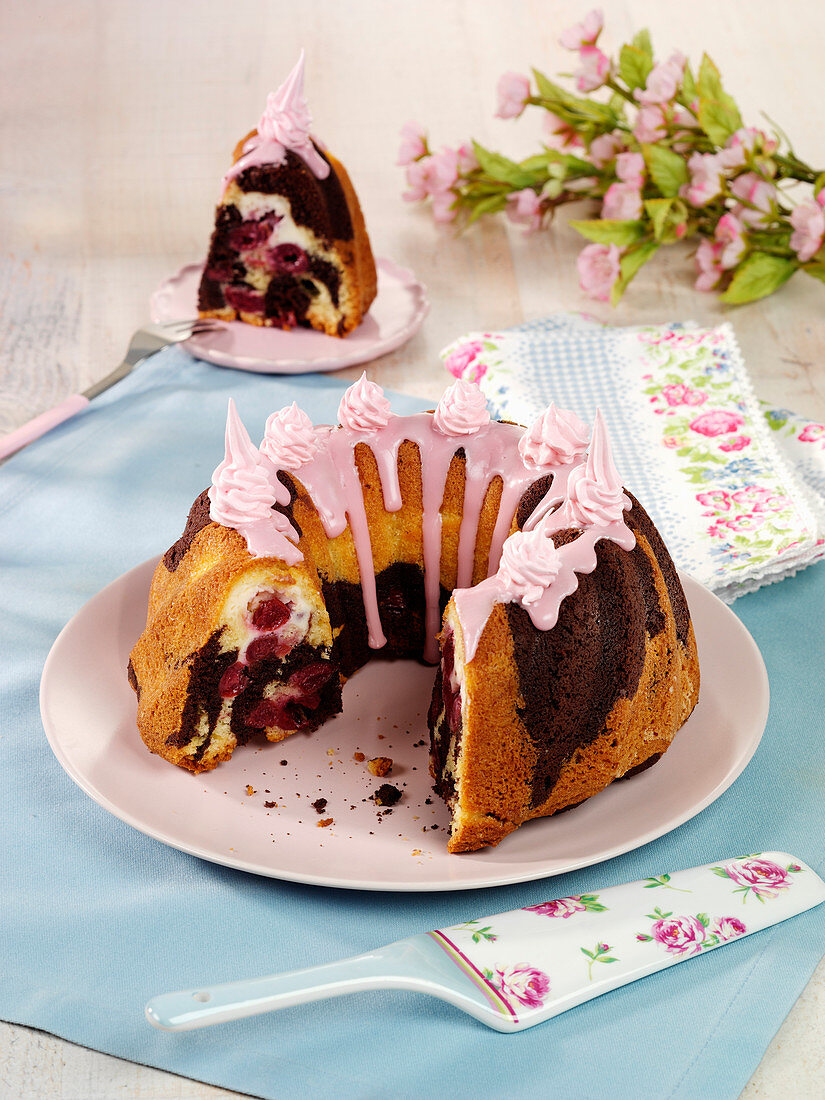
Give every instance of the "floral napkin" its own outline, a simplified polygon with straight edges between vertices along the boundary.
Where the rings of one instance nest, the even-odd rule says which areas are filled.
[[[453,342],[441,353],[449,373],[478,382],[498,417],[528,424],[552,401],[590,420],[600,407],[608,423],[616,463],[628,487],[638,496],[658,525],[678,565],[729,602],[744,593],[787,576],[825,556],[825,425],[809,423],[788,411],[767,406],[756,399],[731,325],[708,328],[678,324],[624,328],[608,327],[581,315],[559,314],[501,332],[470,333]]]

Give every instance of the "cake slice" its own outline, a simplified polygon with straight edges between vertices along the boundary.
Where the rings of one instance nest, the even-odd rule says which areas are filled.
[[[303,54],[282,87],[270,96],[257,128],[239,142],[228,172],[199,289],[198,308],[201,316],[282,328],[309,327],[340,338],[359,326],[376,295],[376,268],[358,199],[344,166],[309,135],[311,119],[303,92]]]

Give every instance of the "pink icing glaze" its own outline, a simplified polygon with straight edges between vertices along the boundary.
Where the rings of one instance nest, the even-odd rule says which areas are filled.
[[[367,432],[376,431],[386,426],[391,416],[390,403],[384,395],[383,388],[368,379],[364,371],[358,381],[347,389],[341,400],[338,411],[338,419],[341,426],[355,432]]]
[[[270,93],[256,132],[244,145],[243,154],[229,170],[223,180],[224,188],[247,168],[267,164],[279,165],[285,160],[287,149],[300,156],[318,179],[325,179],[330,173],[329,163],[319,154],[310,136],[312,120],[303,90],[304,68],[304,53],[302,49],[298,62],[277,92]]]
[[[398,462],[399,447],[406,439],[418,446],[422,470],[422,528],[426,623],[425,660],[438,660],[437,634],[441,625],[440,606],[442,523],[441,510],[450,464],[460,446],[465,456],[464,506],[458,539],[456,605],[464,638],[465,662],[471,661],[494,603],[516,601],[525,606],[538,629],[550,629],[556,622],[561,601],[578,587],[576,574],[590,572],[596,567],[596,542],[608,537],[629,551],[636,543],[622,516],[630,504],[615,473],[603,420],[597,415],[588,460],[543,468],[554,476],[550,488],[521,531],[508,538],[513,516],[524,491],[538,478],[536,465],[523,460],[519,445],[525,433],[519,426],[491,421],[485,405],[482,411],[472,385],[440,403],[439,411],[404,417],[392,415],[381,390],[362,376],[341,400],[342,427],[320,426],[307,433],[308,418],[295,406],[269,418],[262,461],[231,406],[227,429],[227,457],[215,473],[217,487],[232,505],[212,517],[237,528],[247,539],[251,553],[279,555],[291,564],[303,556],[286,536],[297,537],[285,518],[270,508],[273,499],[284,505],[290,496],[277,477],[278,469],[300,470],[300,481],[312,499],[328,538],[335,538],[350,528],[359,569],[370,647],[379,648],[386,644],[379,613],[371,540],[355,453],[358,443],[368,444],[377,461],[385,510],[393,513],[402,507]],[[491,542],[488,579],[471,589],[479,516],[489,488],[497,478],[501,483],[501,500]],[[557,549],[552,544],[553,532],[573,526],[583,528],[579,538]],[[458,427],[446,435],[445,424],[454,414]],[[290,465],[275,460],[282,445]],[[258,530],[264,526],[268,542]]]
[[[533,422],[519,443],[519,451],[526,465],[538,469],[571,463],[586,451],[589,437],[588,427],[572,412],[556,408],[552,401],[543,414]]]
[[[470,435],[477,432],[491,421],[483,393],[477,384],[459,378],[448,389],[442,397],[434,413],[434,425],[438,431],[445,435]]]
[[[309,417],[294,403],[271,415],[266,422],[265,435],[260,448],[262,454],[267,458],[279,469],[296,470],[312,459],[318,449],[314,427]]]
[[[272,509],[274,501],[285,505],[289,500],[289,492],[278,481],[279,491],[275,489],[260,462],[259,451],[254,447],[233,402],[230,398],[228,408],[224,459],[214,471],[208,495],[210,500],[210,516],[214,521],[236,529],[245,539],[252,556],[277,556],[292,565],[302,559],[301,553],[288,536],[297,539],[297,533],[284,515]]]
[[[526,573],[536,577],[541,568],[542,543],[522,540],[506,552],[496,573],[473,588],[456,590],[453,596],[463,634],[465,663],[469,663],[475,655],[483,630],[496,603],[516,602],[524,606],[537,629],[548,630],[555,626],[562,601],[578,587],[577,574],[591,573],[597,565],[596,544],[601,539],[610,539],[629,552],[635,545],[635,537],[624,521],[624,511],[632,507],[629,498],[623,493],[611,456],[606,428],[599,412],[594,424],[591,450],[586,462],[572,468],[563,466],[556,472],[553,485],[543,501],[524,525],[524,531],[550,539],[554,533],[572,527],[581,528],[581,533],[575,540],[557,548],[558,569],[539,595],[525,584]],[[578,486],[587,481],[586,507],[582,507]],[[566,485],[562,487],[559,473],[569,472]],[[550,509],[561,502],[554,512]]]

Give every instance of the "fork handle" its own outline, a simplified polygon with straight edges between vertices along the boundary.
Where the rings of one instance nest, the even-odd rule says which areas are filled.
[[[35,417],[10,433],[0,438],[0,459],[5,458],[42,436],[55,427],[74,416],[89,405],[89,399],[81,394],[73,394],[53,408]]]

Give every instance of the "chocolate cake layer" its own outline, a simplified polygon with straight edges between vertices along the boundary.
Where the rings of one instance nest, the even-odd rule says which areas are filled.
[[[211,522],[208,489],[205,489],[196,499],[190,509],[185,527],[181,536],[167,551],[163,558],[163,563],[169,572],[174,572],[189,549],[196,535]]]

